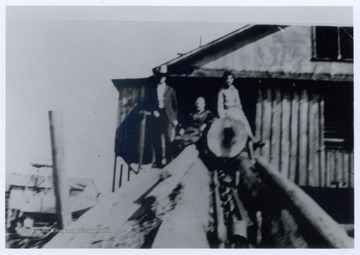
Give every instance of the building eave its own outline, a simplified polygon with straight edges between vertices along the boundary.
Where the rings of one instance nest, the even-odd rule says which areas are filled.
[[[280,31],[287,26],[283,25],[247,25],[237,30],[189,52],[181,56],[164,63],[152,69],[154,73],[163,65],[167,65],[169,74],[178,75],[190,74],[198,68],[227,54],[267,36]]]

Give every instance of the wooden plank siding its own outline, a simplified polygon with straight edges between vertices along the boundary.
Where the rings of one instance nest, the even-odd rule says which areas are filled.
[[[322,187],[326,187],[326,169],[325,152],[324,137],[322,128],[323,128],[325,124],[324,115],[324,101],[323,96],[319,95],[319,126],[318,124],[319,135],[318,139],[319,141],[319,159],[320,179],[320,186]]]
[[[272,106],[272,119],[271,123],[270,142],[271,140],[270,149],[270,164],[278,169],[280,169],[281,156],[280,150],[281,140],[281,94],[280,89],[275,89],[271,91],[273,95]]]
[[[300,96],[299,115],[299,161],[298,180],[298,184],[301,186],[306,186],[307,184],[307,177],[308,173],[307,169],[308,157],[308,109],[309,105],[308,100],[308,92],[304,89],[302,89],[301,92]]]
[[[256,155],[260,157],[285,176],[300,186],[349,188],[353,187],[353,151],[341,150],[325,150],[324,141],[324,99],[318,90],[301,87],[291,86],[284,86],[274,83],[266,85],[259,85],[258,96],[256,103],[256,136],[267,144],[257,151]]]
[[[261,127],[262,131],[262,135],[261,139],[267,143],[263,146],[261,153],[262,157],[268,162],[270,161],[271,139],[270,141],[271,135],[270,137],[271,126],[272,116],[271,111],[272,113],[272,92],[270,88],[264,90],[263,96],[263,100],[264,104],[262,118],[262,124],[263,126]]]
[[[299,162],[298,153],[299,146],[298,139],[298,124],[299,95],[297,92],[293,91],[292,93],[291,110],[291,129],[289,130],[291,139],[290,142],[290,163],[291,161],[289,172],[289,179],[295,181],[295,180],[297,176],[297,171]]]
[[[285,92],[282,99],[281,104],[281,110],[282,114],[281,119],[281,144],[280,151],[281,155],[280,166],[280,171],[284,177],[288,178],[289,176],[290,162],[290,148],[291,134],[290,130],[291,116],[291,97],[290,93],[286,92]]]

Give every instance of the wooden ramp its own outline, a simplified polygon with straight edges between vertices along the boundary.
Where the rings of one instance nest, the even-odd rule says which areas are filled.
[[[43,247],[48,248],[205,248],[214,247],[209,238],[209,222],[213,220],[209,209],[211,193],[211,173],[199,157],[199,153],[194,145],[188,147],[163,170],[153,169],[147,172],[140,173],[134,181],[127,184],[107,198],[102,198],[101,202],[77,220],[68,225],[48,243]],[[283,248],[350,248],[354,247],[353,241],[339,225],[307,195],[297,186],[259,160],[254,164],[249,160],[242,160],[239,164],[240,175],[239,196],[245,209],[253,224],[247,228],[250,247]]]
[[[107,198],[102,198],[101,202],[78,219],[70,224],[61,232],[54,237],[44,248],[130,248],[153,247],[196,247],[207,248],[206,233],[203,228],[206,226],[208,209],[207,203],[197,203],[208,199],[209,194],[208,171],[199,159],[195,146],[189,146],[163,170],[155,169],[139,174],[134,182],[128,183],[119,190]]]

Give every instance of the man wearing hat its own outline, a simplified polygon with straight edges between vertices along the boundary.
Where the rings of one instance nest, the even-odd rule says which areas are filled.
[[[168,74],[166,65],[162,65],[158,70],[154,71],[155,79],[154,81],[155,85],[151,88],[148,99],[150,108],[149,110],[152,115],[152,129],[151,131],[153,136],[152,142],[155,154],[155,158],[154,167],[161,167],[165,165],[165,159],[167,164],[170,161],[172,156],[171,147],[171,143],[174,139],[175,133],[175,128],[178,124],[177,117],[177,111],[178,113],[176,94],[173,88],[166,84],[166,79]],[[164,137],[165,144],[165,148],[162,147],[162,137]],[[165,151],[165,158],[164,160],[163,155]]]

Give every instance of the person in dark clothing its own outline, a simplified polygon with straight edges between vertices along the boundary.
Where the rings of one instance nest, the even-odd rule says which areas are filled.
[[[147,95],[147,109],[151,114],[151,122],[152,144],[155,155],[154,167],[158,167],[160,168],[169,163],[172,157],[171,144],[175,136],[175,128],[178,124],[177,117],[177,111],[178,113],[176,94],[173,88],[166,84],[167,72],[167,66],[163,65],[159,69],[155,74],[155,84],[151,85],[149,93]],[[164,148],[162,145],[162,136],[164,140]]]
[[[213,114],[210,110],[206,109],[206,105],[205,100],[203,97],[198,97],[195,102],[195,106],[196,110],[194,112],[190,113],[190,123],[182,128],[179,133],[186,140],[188,140],[192,142],[196,142],[200,137],[206,126],[210,123],[211,123],[214,118]]]

